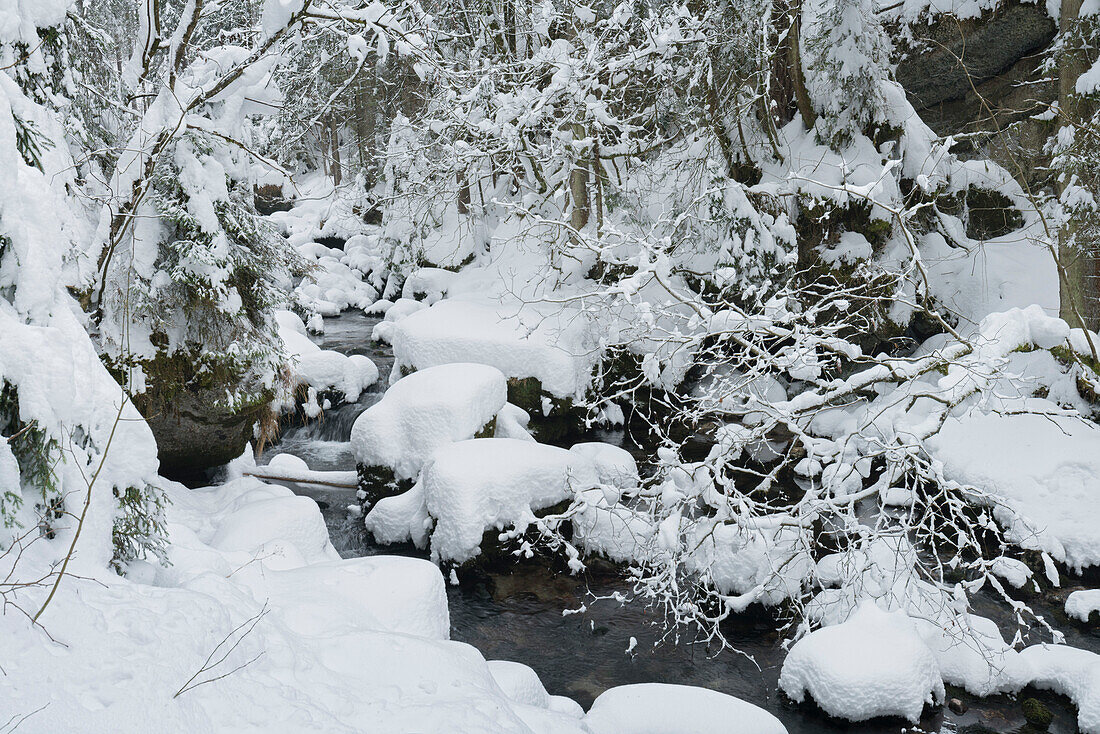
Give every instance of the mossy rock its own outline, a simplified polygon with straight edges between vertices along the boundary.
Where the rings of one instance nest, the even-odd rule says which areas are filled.
[[[1040,730],[1047,730],[1053,721],[1053,715],[1049,708],[1041,702],[1034,698],[1026,698],[1021,703],[1021,709],[1026,720],[1029,725]]]
[[[936,205],[942,212],[962,218],[965,224],[967,237],[973,240],[986,240],[1002,236],[1021,228],[1024,222],[1022,214],[1008,197],[997,191],[970,186],[965,192],[958,192],[950,196],[942,196],[937,199]]]
[[[571,398],[559,398],[544,390],[540,381],[532,376],[526,378],[509,378],[507,382],[507,396],[508,402],[525,410],[531,416],[530,432],[543,442],[553,442],[580,428],[580,422]],[[544,412],[543,399],[549,400],[550,408],[548,412]]]
[[[208,469],[226,464],[242,454],[254,436],[254,429],[266,409],[264,405],[247,406],[235,411],[217,404],[218,393],[206,390],[195,391],[185,390],[175,394],[171,407],[165,407],[144,395],[135,396],[135,405],[146,419],[156,440],[161,473],[170,477],[186,478],[197,475]]]

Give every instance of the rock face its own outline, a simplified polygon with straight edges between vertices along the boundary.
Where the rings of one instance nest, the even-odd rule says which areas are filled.
[[[241,455],[254,435],[254,428],[263,410],[263,405],[232,413],[216,406],[214,393],[210,391],[191,392],[184,391],[174,399],[170,410],[156,410],[139,398],[137,406],[145,417],[156,439],[161,473],[168,477],[184,479],[198,475],[205,470],[225,464]]]
[[[926,110],[942,103],[966,98],[988,81],[998,79],[1000,86],[1011,80],[1003,78],[1006,72],[1029,75],[1035,71],[1035,59],[1025,59],[1049,45],[1057,29],[1043,6],[1010,1],[978,18],[961,20],[949,15],[936,16],[928,25],[911,25],[912,41],[906,44],[910,47],[897,69],[897,78],[918,110]]]
[[[1056,84],[1041,73],[1042,56],[1054,37],[1057,27],[1042,5],[1010,0],[980,17],[962,20],[947,14],[936,15],[926,23],[916,23],[896,33],[902,55],[895,74],[924,122],[940,135],[977,134],[958,142],[954,150],[965,157],[987,157],[1004,166],[1019,179],[1038,184],[1047,158],[1042,147],[1051,133],[1050,124],[1033,118],[1056,99]]]

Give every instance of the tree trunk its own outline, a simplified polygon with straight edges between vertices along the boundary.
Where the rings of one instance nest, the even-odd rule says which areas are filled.
[[[590,207],[588,191],[589,173],[588,156],[580,155],[574,162],[569,179],[569,189],[572,206],[570,217],[570,224],[573,230],[578,232],[586,226],[589,220],[590,212]],[[572,125],[574,140],[585,138],[585,128],[579,122]]]
[[[342,179],[342,169],[340,155],[340,146],[338,126],[334,115],[329,115],[328,121],[331,158],[331,167],[334,186],[340,186]]]

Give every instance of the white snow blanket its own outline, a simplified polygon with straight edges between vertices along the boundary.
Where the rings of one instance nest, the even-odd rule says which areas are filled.
[[[584,721],[590,734],[786,734],[786,730],[780,721],[767,711],[735,697],[707,689],[660,683],[642,683],[611,688],[597,697]]]
[[[434,450],[446,444],[471,438],[488,424],[505,406],[507,389],[505,376],[497,369],[483,364],[455,363],[420,370],[394,383],[379,402],[369,408],[358,417],[352,429],[351,442],[358,462],[370,466],[390,467],[398,479],[415,479]]]
[[[280,731],[337,733],[370,731],[541,734],[584,734],[577,704],[546,695],[534,675],[503,663],[488,664],[472,646],[448,640],[449,623],[443,577],[435,566],[423,560],[379,556],[341,561],[333,551],[316,505],[284,488],[246,479],[195,491],[170,483],[171,567],[136,563],[126,579],[104,570],[94,578],[67,577],[41,621],[54,640],[18,613],[0,615],[5,675],[0,676],[0,722],[25,718],[21,732],[108,732],[155,731],[249,733]],[[225,659],[189,681],[208,662],[225,654]],[[44,594],[39,592],[27,607],[34,610]]]

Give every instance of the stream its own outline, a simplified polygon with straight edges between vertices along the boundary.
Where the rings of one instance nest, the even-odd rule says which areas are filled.
[[[570,696],[587,709],[598,694],[613,686],[643,681],[698,685],[725,692],[767,709],[783,722],[790,734],[825,732],[857,732],[863,734],[899,734],[903,732],[1029,732],[1018,701],[1034,696],[1047,705],[1055,717],[1049,731],[1061,734],[1077,732],[1076,711],[1066,698],[1027,689],[1017,700],[1002,695],[981,700],[949,686],[947,699],[958,698],[969,707],[963,716],[944,708],[927,708],[918,728],[898,719],[879,719],[859,725],[828,718],[811,704],[795,705],[777,692],[777,678],[785,654],[773,621],[763,616],[742,615],[726,634],[743,654],[726,651],[716,655],[688,639],[654,646],[662,633],[657,615],[639,603],[624,605],[609,600],[593,601],[592,597],[628,590],[626,583],[606,572],[577,577],[555,573],[539,562],[520,563],[507,573],[492,573],[448,589],[452,638],[476,646],[487,659],[511,659],[533,667],[550,693]],[[319,422],[286,427],[280,438],[259,460],[264,464],[277,453],[289,453],[304,459],[314,470],[355,470],[355,460],[348,441],[355,417],[382,397],[394,359],[389,347],[369,339],[378,318],[350,312],[325,321],[325,334],[312,338],[324,349],[369,356],[379,368],[380,380],[356,402],[327,411]],[[344,558],[391,553],[427,557],[411,546],[377,546],[357,518],[348,513],[347,506],[357,504],[354,491],[289,485],[295,492],[314,498],[322,509],[334,546]],[[1055,624],[1063,629],[1070,643],[1100,652],[1100,631]],[[635,450],[623,431],[605,431],[568,440],[602,440]],[[1009,617],[1004,607],[991,599],[983,599],[977,612],[1001,621]],[[585,603],[586,612],[562,615],[564,610],[576,610]],[[629,653],[632,637],[638,642]]]

